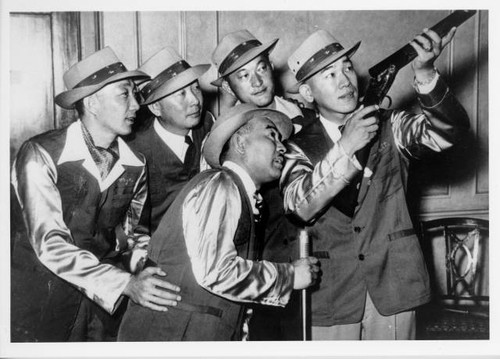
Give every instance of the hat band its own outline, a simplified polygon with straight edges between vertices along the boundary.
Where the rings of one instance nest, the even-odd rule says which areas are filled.
[[[330,56],[343,50],[344,49],[340,43],[333,43],[328,45],[317,52],[307,60],[301,68],[297,71],[296,78],[299,82],[305,79],[308,74],[313,70],[316,64],[321,62]]]
[[[219,72],[222,76],[230,66],[233,65],[236,60],[242,55],[251,49],[263,45],[260,41],[256,39],[252,39],[254,40],[249,40],[242,43],[233,49],[226,57],[221,63],[219,67]]]
[[[72,88],[76,88],[96,85],[101,83],[112,76],[118,73],[126,72],[127,70],[125,66],[120,62],[116,62],[101,69],[87,77],[81,81],[76,85]]]
[[[163,71],[144,87],[141,92],[145,100],[155,91],[165,83],[165,82],[170,80],[191,67],[186,61],[180,60],[169,67]]]

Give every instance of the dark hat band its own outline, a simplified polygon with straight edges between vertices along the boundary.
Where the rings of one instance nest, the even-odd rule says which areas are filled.
[[[186,61],[180,60],[169,67],[163,71],[158,75],[141,90],[141,93],[145,100],[155,91],[165,83],[165,82],[170,80],[191,67]]]
[[[320,63],[324,60],[330,56],[343,50],[344,49],[340,43],[333,43],[328,45],[317,52],[307,60],[301,68],[297,72],[296,76],[296,80],[300,82],[300,81],[304,80],[307,75],[313,70],[316,64]]]
[[[101,69],[87,77],[81,81],[76,85],[72,88],[77,88],[96,85],[101,83],[117,73],[122,73],[127,71],[126,67],[120,62],[116,62]]]
[[[251,49],[255,48],[263,44],[258,40],[254,39],[255,40],[249,40],[242,43],[233,49],[225,59],[221,63],[219,67],[219,73],[224,74],[229,67],[233,65],[235,61],[245,53]]]

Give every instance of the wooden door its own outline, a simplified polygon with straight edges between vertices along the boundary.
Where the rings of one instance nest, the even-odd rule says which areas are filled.
[[[64,90],[64,86],[62,77],[65,70],[79,59],[79,44],[78,39],[79,13],[10,13],[10,20],[10,163],[12,163],[19,148],[24,141],[35,135],[64,125],[71,122],[75,119],[74,111],[68,111],[56,106],[53,100],[56,95]]]

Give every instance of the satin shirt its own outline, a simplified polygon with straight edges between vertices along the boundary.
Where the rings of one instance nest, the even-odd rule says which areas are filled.
[[[121,138],[117,138],[120,157],[104,181],[102,181],[98,170],[84,142],[80,120],[68,126],[66,142],[57,164],[43,147],[32,141],[26,142],[19,152],[12,170],[12,183],[22,210],[30,242],[40,262],[58,276],[77,287],[88,297],[96,302],[109,312],[115,310],[123,291],[130,280],[131,274],[110,264],[102,264],[94,254],[73,244],[72,233],[63,220],[60,194],[56,185],[58,178],[57,165],[70,161],[82,161],[82,166],[98,181],[101,191],[105,191],[124,171],[124,166],[138,166],[143,167],[140,178],[133,189],[135,193],[123,222],[123,233],[127,236],[125,241],[116,241],[116,252],[131,252],[130,269],[135,269],[136,263],[145,257],[149,239],[148,235],[134,233],[146,198],[147,190],[145,163],[134,154]]]

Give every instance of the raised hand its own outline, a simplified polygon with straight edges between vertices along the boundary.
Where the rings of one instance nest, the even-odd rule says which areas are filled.
[[[379,109],[378,105],[371,105],[373,106],[361,107],[348,116],[347,120],[345,123],[341,139],[338,141],[346,153],[350,156],[367,145],[376,134],[378,129],[378,120],[375,116],[364,118],[367,115]]]
[[[456,31],[456,27],[454,27],[442,38],[435,32],[429,29],[424,29],[422,34],[416,36],[409,44],[414,48],[418,55],[413,61],[412,64],[417,81],[425,83],[433,78],[434,74],[434,62],[440,55],[444,47],[450,43]]]

